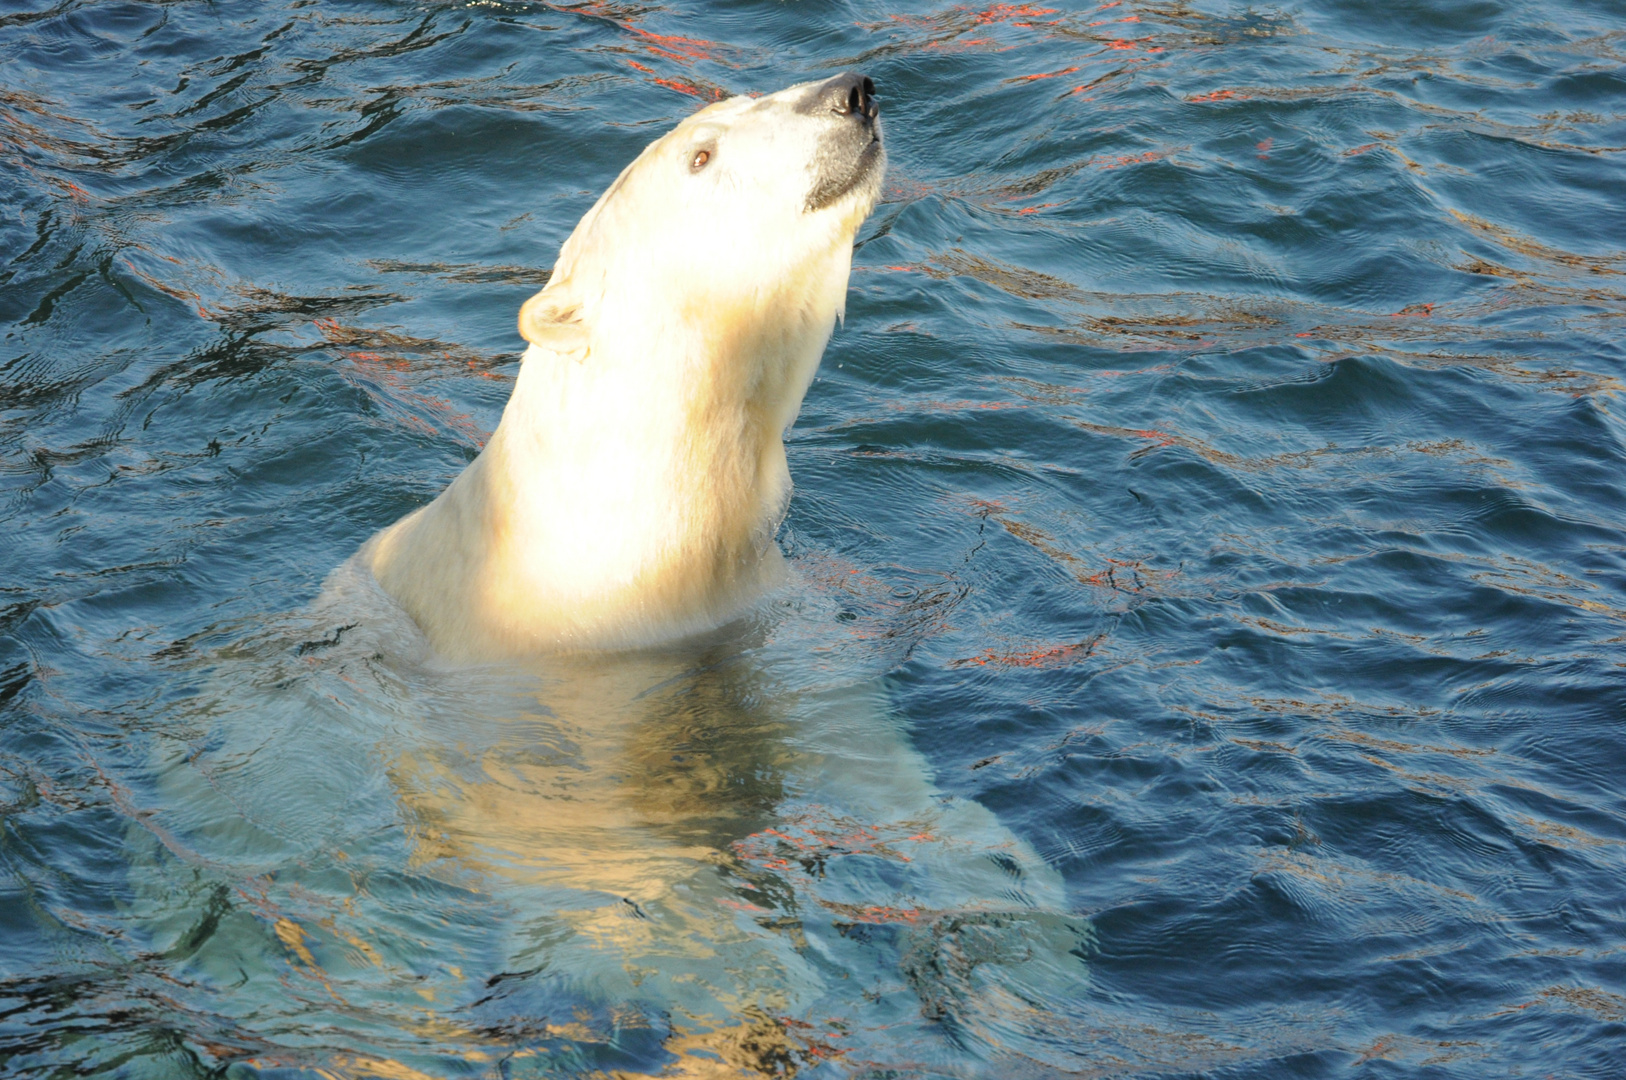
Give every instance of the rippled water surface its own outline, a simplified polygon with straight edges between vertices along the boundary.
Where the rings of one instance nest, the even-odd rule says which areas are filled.
[[[7,1],[0,31],[0,1069],[11,1075],[428,1077],[628,1075],[919,1076],[1619,1076],[1626,1072],[1626,800],[1626,16],[1614,2],[944,4]],[[883,201],[861,233],[848,309],[787,446],[797,491],[780,539],[801,580],[747,628],[707,647],[530,669],[455,671],[400,660],[373,624],[322,607],[321,584],[369,535],[440,491],[494,428],[520,359],[514,319],[582,212],[646,142],[704,102],[848,70],[875,78],[892,160]]]

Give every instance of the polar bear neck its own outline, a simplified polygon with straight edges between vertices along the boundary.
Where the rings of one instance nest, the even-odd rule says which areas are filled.
[[[782,436],[795,417],[845,296],[851,256],[850,239],[774,285],[720,302],[713,296],[653,321],[637,295],[626,294],[595,312],[588,354],[561,355],[531,346],[502,419],[481,456],[434,502],[381,534],[371,549],[372,570],[444,654],[468,658],[582,647],[624,647],[702,630],[734,616],[776,578],[782,561],[772,538],[791,494]]]

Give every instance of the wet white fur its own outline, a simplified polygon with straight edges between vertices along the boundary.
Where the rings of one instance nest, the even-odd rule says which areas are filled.
[[[461,659],[638,645],[714,626],[736,614],[777,577],[781,560],[773,539],[791,488],[782,442],[845,301],[854,234],[876,200],[882,168],[833,205],[810,212],[805,204],[833,113],[804,114],[793,107],[810,87],[801,85],[761,99],[735,98],[706,107],[645,149],[591,209],[563,246],[548,286],[522,310],[521,329],[531,341],[501,422],[481,455],[435,501],[381,532],[359,553],[386,591],[410,613],[441,653]],[[701,149],[710,155],[701,169],[691,167]]]

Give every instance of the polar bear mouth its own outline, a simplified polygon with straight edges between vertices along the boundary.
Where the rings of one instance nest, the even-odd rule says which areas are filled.
[[[807,212],[814,212],[828,207],[844,198],[870,177],[882,155],[882,145],[877,132],[852,161],[851,166],[840,175],[832,176],[829,170],[821,170],[817,181],[808,196],[805,208]]]

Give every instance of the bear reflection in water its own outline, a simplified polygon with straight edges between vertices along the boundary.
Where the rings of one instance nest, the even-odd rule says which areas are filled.
[[[212,1042],[253,1047],[259,1065],[305,1066],[334,1077],[486,1075],[467,1063],[509,1061],[504,1075],[779,1076],[806,1069],[889,1068],[955,1075],[1019,1057],[1060,1067],[1078,1064],[1079,1043],[1062,1035],[1086,991],[1088,923],[1067,912],[1060,876],[979,802],[942,795],[886,699],[878,658],[813,586],[792,586],[759,617],[700,644],[479,666],[448,666],[367,578],[340,581],[315,609],[235,641],[206,660],[210,687],[164,736],[155,779],[159,806],[130,837],[147,850],[133,874],[153,957],[165,957],[163,993],[206,1018]]]
[[[403,984],[434,1005],[415,1030],[463,1055],[572,1050],[582,1072],[779,1075],[824,1062],[955,1069],[1005,1053],[1050,1060],[1047,1014],[1078,994],[1084,924],[1066,915],[1060,877],[977,802],[942,797],[887,706],[879,679],[808,585],[788,584],[773,536],[791,491],[782,442],[844,301],[854,234],[877,198],[884,159],[871,82],[848,74],[759,99],[737,98],[703,109],[650,146],[606,192],[564,245],[548,287],[524,306],[519,324],[530,345],[501,423],[479,458],[435,501],[380,533],[331,578],[315,612],[348,629],[296,650],[316,667],[233,715],[238,744],[173,760],[173,791],[188,781],[215,836],[234,814],[292,839],[268,907],[281,945],[348,1017],[402,1009]],[[303,868],[337,851],[363,890],[338,897]],[[324,888],[337,911],[297,915]],[[460,916],[430,883],[456,885]],[[307,828],[322,804],[352,807]],[[642,1054],[630,1051],[641,1024],[653,1040]],[[255,775],[280,777],[276,788],[244,786]]]
[[[483,993],[464,987],[457,1013],[484,1042],[519,1040],[544,1020],[582,1044],[610,1045],[639,1023],[660,1034],[655,1061],[621,1071],[670,1075],[778,1075],[825,1060],[943,1068],[1012,1053],[1047,1061],[1053,1052],[1045,1035],[1084,986],[1088,924],[1067,914],[1060,876],[979,803],[940,794],[846,629],[803,585],[796,606],[699,643],[613,654],[586,654],[480,669],[423,669],[406,708],[429,708],[415,741],[397,724],[383,766],[411,831],[413,872],[467,882],[510,913],[496,922]],[[570,1028],[566,1018],[580,1014],[616,1018]]]

